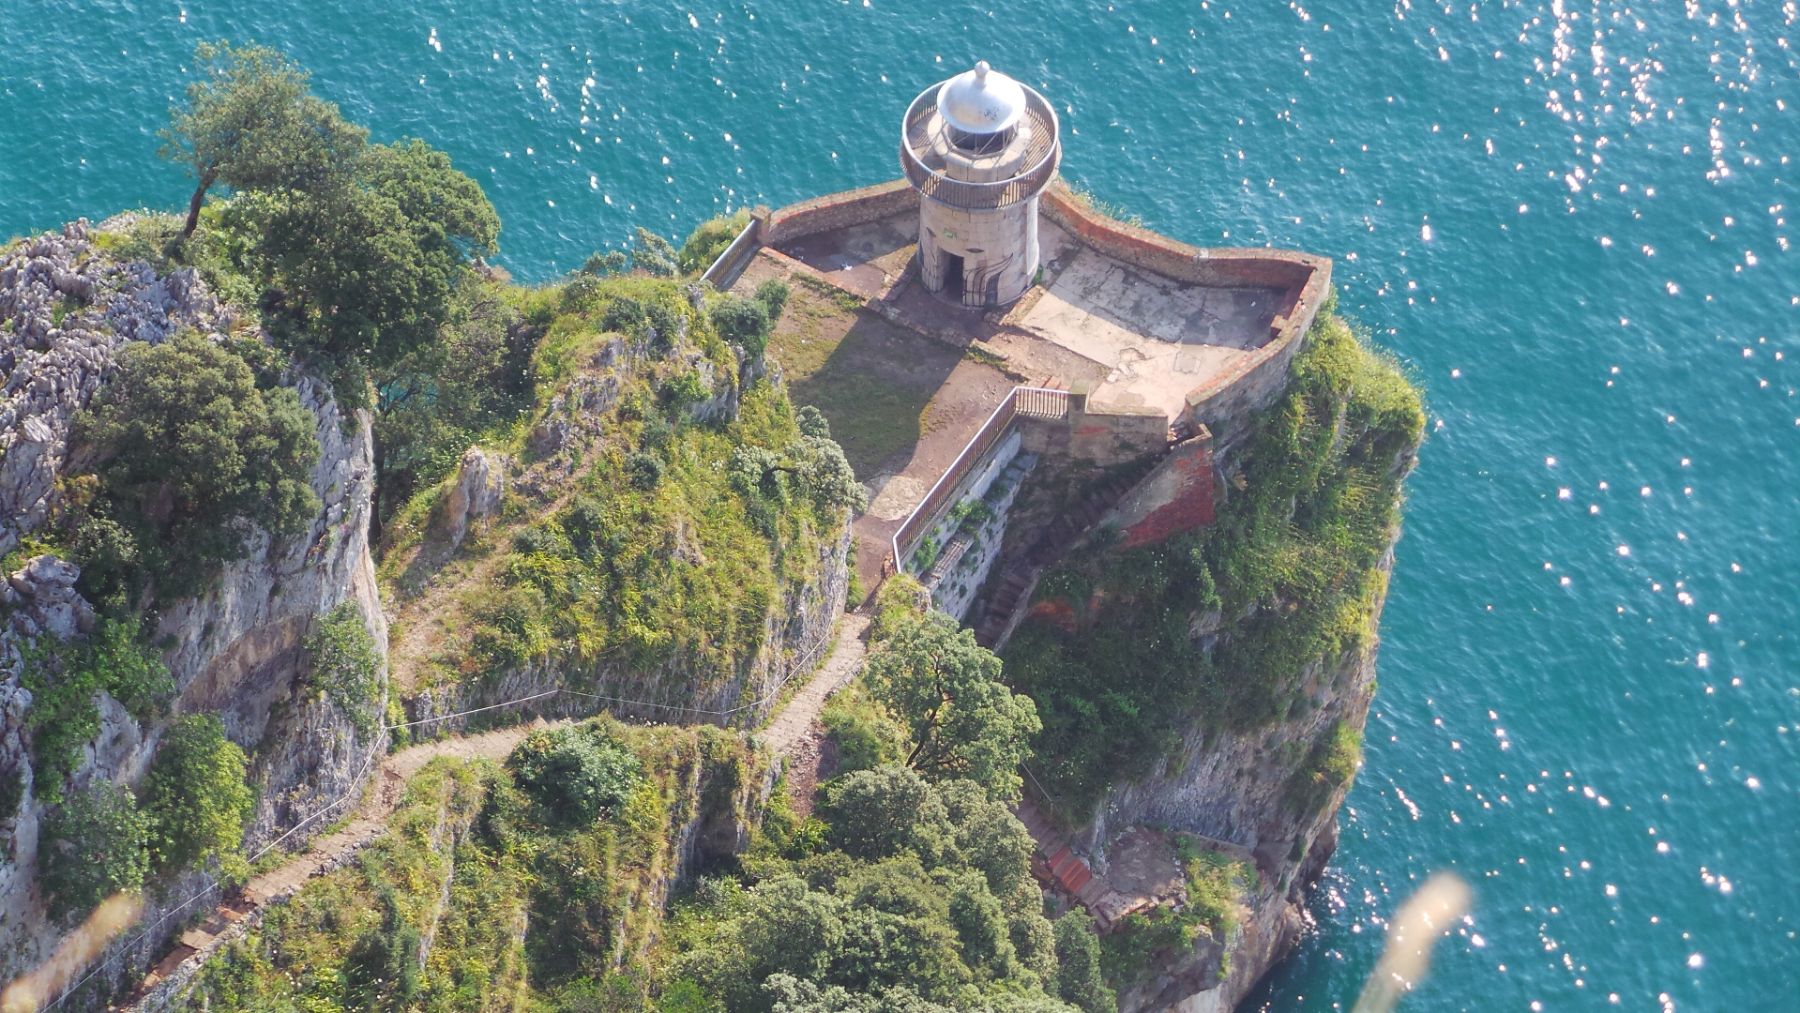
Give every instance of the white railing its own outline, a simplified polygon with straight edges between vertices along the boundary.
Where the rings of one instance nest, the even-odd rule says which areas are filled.
[[[951,506],[949,502],[962,480],[987,453],[999,444],[1019,416],[1051,420],[1066,419],[1071,411],[1072,397],[1069,391],[1017,385],[1011,390],[965,446],[958,456],[896,530],[891,540],[891,565],[896,573],[902,569],[904,561],[941,512]]]

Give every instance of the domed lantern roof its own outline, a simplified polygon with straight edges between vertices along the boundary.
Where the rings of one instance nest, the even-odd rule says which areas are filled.
[[[938,113],[951,128],[970,134],[997,134],[1014,126],[1025,113],[1027,102],[1025,90],[1017,81],[1002,73],[992,70],[987,61],[980,61],[974,68],[947,81],[940,88],[937,100]]]

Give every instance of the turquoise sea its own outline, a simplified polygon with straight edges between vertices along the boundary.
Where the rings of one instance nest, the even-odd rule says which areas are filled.
[[[183,175],[155,158],[156,137],[195,41],[226,36],[281,45],[315,71],[317,87],[381,136],[422,135],[483,181],[505,219],[503,262],[523,279],[547,279],[642,225],[679,236],[705,216],[752,201],[773,204],[893,177],[897,119],[915,91],[981,57],[1041,88],[1064,114],[1068,175],[1162,231],[1196,243],[1293,246],[1334,256],[1344,306],[1413,367],[1429,392],[1432,431],[1415,478],[1384,630],[1379,693],[1363,770],[1343,815],[1343,843],[1314,905],[1318,928],[1250,1004],[1256,1009],[1347,1009],[1380,948],[1385,916],[1430,871],[1455,868],[1476,888],[1475,912],[1448,940],[1408,1010],[1800,1010],[1800,384],[1800,6],[1790,0],[1396,0],[921,3],[917,0],[543,1],[352,3],[341,0],[5,0],[0,29],[0,236],[185,198]]]

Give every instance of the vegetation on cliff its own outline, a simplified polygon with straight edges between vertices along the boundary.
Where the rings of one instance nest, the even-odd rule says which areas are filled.
[[[638,275],[582,276],[544,295],[543,336],[531,360],[537,391],[530,426],[495,432],[484,444],[499,458],[519,464],[515,484],[523,486],[443,570],[430,569],[452,479],[419,495],[391,521],[381,572],[401,601],[430,600],[443,631],[421,685],[497,675],[553,660],[575,671],[626,666],[646,674],[674,665],[699,685],[738,677],[758,657],[783,592],[815,578],[826,541],[840,531],[846,508],[860,504],[861,491],[830,438],[806,434],[784,390],[762,375],[758,352],[779,293],[754,302],[754,326],[722,334],[715,324],[731,297],[704,298],[676,281]]]
[[[1385,582],[1380,563],[1394,536],[1400,501],[1399,485],[1422,434],[1424,418],[1418,395],[1393,360],[1373,352],[1330,307],[1323,311],[1295,360],[1288,391],[1255,420],[1213,527],[1121,554],[1099,544],[1078,552],[1042,579],[1036,597],[1073,622],[1035,616],[1022,626],[1005,651],[1008,680],[1040,702],[1044,728],[1034,744],[1033,768],[1050,794],[1049,802],[1072,820],[1083,821],[1108,785],[1148,774],[1194,720],[1216,728],[1246,729],[1282,720],[1301,698],[1300,686],[1314,666],[1366,641]]]
[[[707,852],[706,835],[731,828],[753,761],[739,738],[710,726],[634,728],[603,719],[566,728],[521,746],[505,766],[438,761],[412,780],[387,832],[353,863],[310,884],[287,904],[270,908],[261,927],[208,965],[184,1004],[214,1010],[287,1009],[392,1009],[471,1010],[502,1008],[633,1010],[649,1009],[647,962],[659,939],[661,904],[686,836],[692,833]],[[570,814],[549,794],[558,764],[542,761],[561,752],[603,756],[609,804],[585,819]]]

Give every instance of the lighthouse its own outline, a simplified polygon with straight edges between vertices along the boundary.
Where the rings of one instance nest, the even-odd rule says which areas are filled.
[[[995,307],[1013,302],[1031,286],[1039,267],[1038,197],[1056,176],[1061,154],[1057,116],[1042,94],[981,62],[970,70],[924,90],[910,105],[903,122],[899,155],[906,178],[920,194],[918,243],[920,283],[940,298],[969,307]]]

